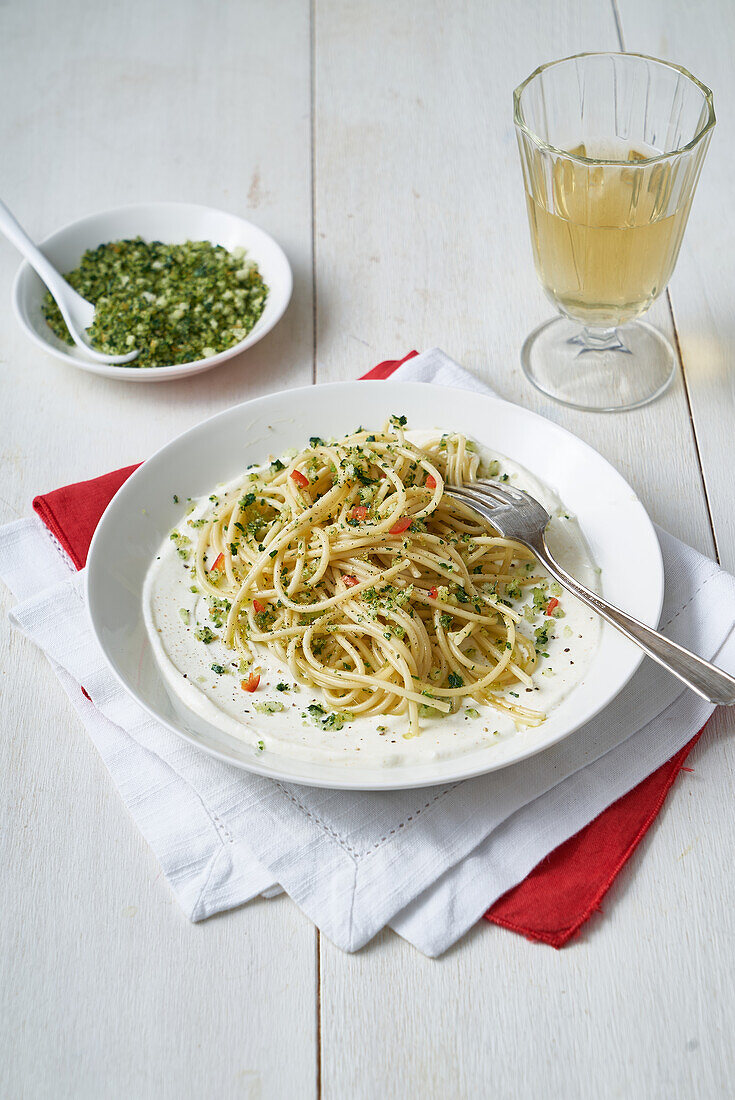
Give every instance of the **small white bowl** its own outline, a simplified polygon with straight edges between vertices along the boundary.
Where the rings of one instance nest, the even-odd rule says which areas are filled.
[[[63,273],[76,267],[85,251],[107,242],[139,236],[146,240],[173,244],[193,240],[208,240],[231,251],[238,247],[245,247],[249,259],[255,261],[268,289],[265,309],[254,327],[243,340],[216,355],[186,363],[154,368],[137,368],[134,362],[128,365],[108,365],[88,361],[76,346],[70,347],[55,336],[43,316],[42,303],[47,288],[27,262],[21,263],[12,288],[12,305],[16,318],[31,340],[45,351],[82,370],[125,381],[154,382],[175,379],[209,370],[254,344],[273,328],[287,308],[292,292],[292,271],[283,250],[266,232],[236,215],[195,204],[159,202],[126,206],[89,216],[64,226],[41,242],[40,247],[55,266]]]

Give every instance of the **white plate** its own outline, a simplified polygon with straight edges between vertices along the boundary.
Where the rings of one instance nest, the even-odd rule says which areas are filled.
[[[231,250],[243,246],[255,262],[269,290],[264,311],[251,331],[243,340],[217,355],[187,363],[155,368],[100,364],[87,359],[76,346],[71,347],[58,339],[46,323],[41,309],[46,287],[27,261],[22,263],[14,281],[11,299],[16,318],[30,339],[48,353],[80,369],[119,380],[138,382],[157,382],[175,379],[209,370],[256,343],[271,330],[285,312],[292,293],[292,274],[287,258],[278,244],[263,230],[236,215],[195,204],[160,202],[122,207],[86,217],[61,228],[41,242],[42,251],[62,273],[74,269],[85,251],[111,241],[137,237],[172,244],[193,240],[207,240]]]
[[[277,393],[233,407],[192,428],[162,448],[128,479],[105,511],[92,541],[87,570],[87,597],[93,628],[106,658],[119,680],[144,708],[169,729],[222,760],[258,774],[304,784],[349,789],[393,789],[444,783],[502,768],[554,744],[590,719],[617,695],[641,663],[642,653],[607,624],[603,626],[600,644],[586,676],[539,727],[468,754],[446,760],[384,769],[361,769],[343,764],[310,763],[268,751],[261,753],[199,717],[170,693],[153,657],[143,621],[142,593],[145,574],[164,537],[181,519],[181,505],[173,503],[173,495],[197,497],[268,456],[302,445],[310,435],[342,436],[359,425],[380,426],[391,413],[407,414],[410,427],[461,431],[526,466],[557,491],[565,506],[576,515],[601,573],[605,596],[648,625],[657,626],[663,600],[663,566],[655,531],[643,507],[621,475],[593,449],[550,421],[496,398],[428,384],[375,381],[338,383]]]

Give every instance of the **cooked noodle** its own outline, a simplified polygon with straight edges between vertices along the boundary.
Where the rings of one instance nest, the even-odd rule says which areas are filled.
[[[196,581],[227,617],[223,640],[248,663],[264,648],[286,664],[296,679],[319,691],[330,708],[353,715],[406,715],[409,737],[420,733],[420,717],[456,712],[463,700],[493,705],[524,725],[538,724],[545,716],[522,706],[507,690],[530,688],[537,657],[533,641],[517,627],[522,616],[510,606],[506,591],[539,584],[533,554],[516,542],[500,537],[469,508],[443,495],[444,484],[475,481],[481,460],[472,443],[460,434],[437,435],[418,447],[405,438],[405,418],[393,417],[381,432],[358,431],[338,441],[311,440],[311,445],[289,460],[247,473],[240,485],[213,501],[211,511],[197,522]]]

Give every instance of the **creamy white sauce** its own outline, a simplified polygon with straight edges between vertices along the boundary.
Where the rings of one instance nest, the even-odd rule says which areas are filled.
[[[268,751],[307,760],[373,768],[434,761],[458,756],[520,734],[515,722],[503,712],[469,698],[458,713],[441,719],[422,719],[420,737],[405,739],[407,716],[358,717],[338,730],[325,730],[311,722],[306,709],[311,703],[326,704],[318,693],[295,682],[289,670],[264,649],[257,652],[256,663],[261,669],[261,683],[256,693],[243,692],[237,657],[218,638],[206,645],[195,637],[197,627],[212,625],[205,597],[190,590],[195,581],[193,558],[183,562],[167,536],[147,574],[143,592],[144,616],[154,654],[172,692],[188,707],[216,727],[252,745],[255,755]],[[550,621],[541,616],[533,623],[519,627],[532,635],[534,627],[552,621],[555,634],[546,645],[529,689],[520,684],[505,691],[516,691],[518,704],[549,714],[583,678],[600,639],[600,619],[566,591],[559,598],[565,617]],[[596,591],[600,578],[575,517],[568,513],[554,491],[519,464],[486,448],[480,449],[484,464],[496,459],[512,485],[525,489],[542,503],[552,518],[546,533],[553,553],[571,574]],[[213,505],[205,496],[190,514],[183,516],[176,530],[190,537],[194,548],[198,531],[187,523],[205,515]],[[278,702],[285,710],[265,715],[255,711],[255,703]],[[411,430],[406,436],[418,445],[436,432]],[[222,495],[243,483],[243,474],[218,490]],[[225,675],[212,672],[213,663],[225,667]],[[479,711],[478,719],[467,716],[467,706]],[[527,596],[514,606],[521,609],[531,598]],[[289,691],[277,691],[278,683],[288,684]],[[188,612],[188,624],[181,618],[181,608]]]

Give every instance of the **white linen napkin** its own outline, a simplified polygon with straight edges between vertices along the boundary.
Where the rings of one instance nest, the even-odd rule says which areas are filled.
[[[437,956],[458,940],[494,901],[524,878],[539,861],[677,752],[700,729],[714,709],[647,660],[627,687],[600,716],[556,746],[515,766],[463,783],[403,792],[343,792],[290,785],[247,774],[203,754],[156,723],[121,689],[93,639],[84,605],[82,579],[36,516],[0,528],[0,576],[19,599],[10,620],[46,654],[103,759],[129,811],[154,852],[185,914],[196,921],[282,887],[327,936],[345,951],[356,951],[387,923],[427,955]],[[666,574],[663,629],[671,637],[735,673],[735,580],[713,562],[660,531]],[[402,366],[393,377],[490,391],[436,348]]]

